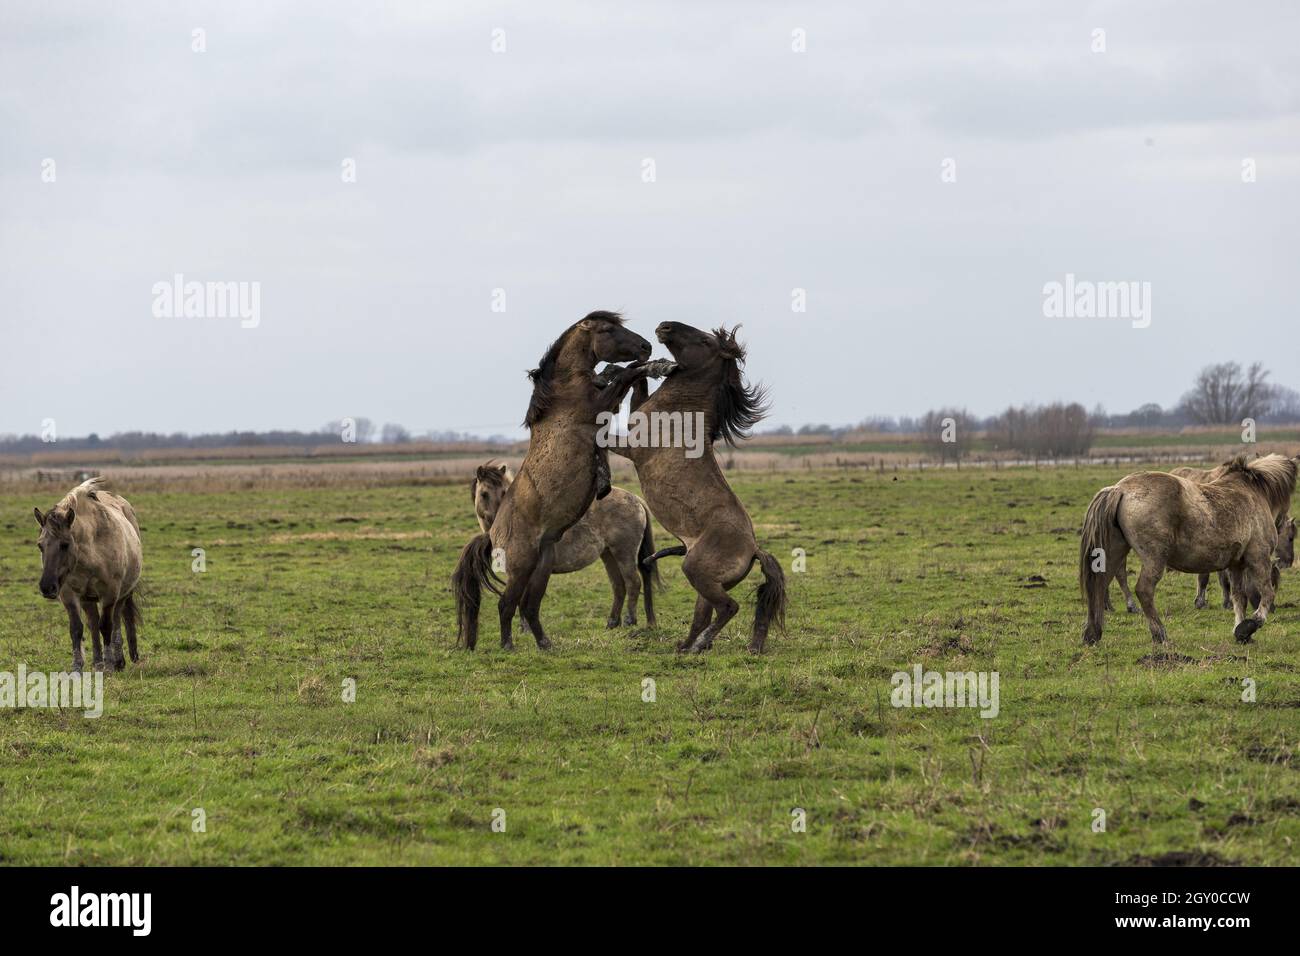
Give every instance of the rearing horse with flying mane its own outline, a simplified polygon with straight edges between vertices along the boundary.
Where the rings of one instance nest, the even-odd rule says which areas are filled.
[[[703,417],[703,455],[688,457],[683,447],[630,446],[625,452],[635,465],[648,506],[660,523],[684,545],[664,550],[650,560],[669,554],[685,554],[681,571],[699,595],[690,631],[676,649],[698,653],[706,650],[740,607],[728,593],[746,577],[757,560],[765,580],[757,588],[750,652],[761,653],[772,621],[784,625],[787,594],[781,563],[757,545],[751,518],[723,475],[713,451],[714,442],[739,440],[767,413],[764,389],[745,385],[740,371],[746,353],[731,330],[721,329],[711,333],[681,323],[665,322],[656,327],[657,338],[670,350],[676,365],[652,396],[643,377],[633,387],[632,411],[671,420],[698,413]]]
[[[472,538],[463,549],[452,579],[457,604],[459,639],[469,650],[476,646],[482,586],[500,595],[497,608],[503,649],[513,649],[511,621],[520,607],[540,650],[550,648],[538,614],[554,564],[556,541],[586,513],[598,492],[598,474],[602,467],[607,481],[608,467],[596,442],[599,413],[616,411],[631,383],[646,374],[644,363],[653,349],[648,341],[624,327],[620,314],[597,310],[568,328],[548,349],[538,368],[529,373],[534,387],[524,423],[530,430],[530,443],[518,473],[504,495],[489,530]],[[503,555],[508,582],[502,591],[492,566],[494,552]],[[600,380],[594,374],[598,363],[638,362],[622,370],[603,370]]]

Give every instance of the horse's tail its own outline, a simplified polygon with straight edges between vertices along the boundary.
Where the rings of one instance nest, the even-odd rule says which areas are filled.
[[[1100,640],[1104,621],[1106,596],[1111,575],[1120,567],[1129,547],[1117,522],[1117,512],[1123,493],[1114,485],[1102,489],[1094,496],[1085,514],[1080,544],[1079,585],[1089,613],[1083,636],[1085,643],[1093,644]],[[1093,566],[1100,560],[1100,570],[1094,571]]]
[[[783,570],[776,558],[766,551],[758,550],[757,556],[764,579],[757,589],[753,632],[749,649],[757,654],[763,651],[767,633],[773,620],[785,633],[785,616],[787,605],[787,589]]]
[[[463,548],[451,581],[456,600],[458,625],[458,643],[471,650],[476,647],[478,628],[478,618],[481,599],[481,588],[486,587],[494,593],[501,594],[496,585],[500,582],[492,567],[492,545],[489,533],[480,533],[472,538]]]
[[[646,559],[652,556],[655,550],[651,516],[647,506],[641,501],[641,507],[644,519],[644,526],[638,552],[638,566],[641,579],[646,622],[653,627],[656,623],[654,609],[653,592],[656,585],[662,591],[664,586],[658,567],[653,562],[646,564]]]
[[[137,628],[142,624],[143,618],[140,606],[142,602],[139,586],[124,598],[123,615],[123,622]]]

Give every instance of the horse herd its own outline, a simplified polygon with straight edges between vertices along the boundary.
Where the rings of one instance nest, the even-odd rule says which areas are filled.
[[[541,650],[551,647],[539,615],[551,574],[572,572],[602,559],[614,594],[607,626],[636,623],[637,598],[643,597],[647,622],[656,625],[653,597],[659,558],[683,555],[682,573],[698,595],[691,625],[678,651],[705,652],[740,608],[730,593],[758,563],[763,579],[757,588],[749,651],[762,653],[772,624],[784,627],[788,593],[780,562],[757,545],[751,519],[724,476],[712,451],[715,442],[740,440],[768,411],[764,390],[746,385],[741,372],[746,353],[732,330],[703,331],[681,323],[661,322],[655,333],[673,359],[650,361],[652,344],[626,327],[618,313],[593,312],[563,331],[530,374],[532,394],[525,418],[531,440],[517,474],[492,461],[478,468],[470,486],[480,530],[462,549],[452,578],[461,646],[475,649],[483,588],[495,593],[502,648],[512,649],[512,624],[517,613]],[[1235,609],[1235,639],[1247,643],[1273,610],[1281,569],[1293,563],[1296,522],[1288,516],[1300,459],[1273,454],[1252,459],[1240,455],[1214,469],[1135,473],[1095,494],[1081,528],[1079,581],[1088,612],[1082,639],[1090,645],[1101,640],[1112,578],[1117,579],[1130,613],[1137,610],[1127,583],[1127,554],[1134,550],[1142,560],[1135,593],[1156,642],[1167,639],[1154,603],[1155,587],[1168,568],[1199,575],[1196,606],[1203,609],[1209,575],[1218,572],[1226,606]],[[136,592],[142,565],[140,529],[133,507],[96,477],[79,484],[45,514],[35,508],[42,558],[41,595],[62,602],[68,614],[75,671],[82,670],[83,612],[92,632],[95,670],[104,669],[104,647],[114,668],[123,669],[122,625],[133,661],[138,661]],[[695,415],[702,422],[703,452],[693,455],[672,441],[633,442],[621,449],[599,439],[599,421],[618,409],[630,391],[632,411],[676,423]],[[607,451],[625,454],[635,468],[646,500],[611,485]],[[656,552],[651,515],[682,543]],[[647,379],[663,380],[651,395]]]

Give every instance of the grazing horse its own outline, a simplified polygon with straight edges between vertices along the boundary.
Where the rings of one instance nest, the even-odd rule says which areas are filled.
[[[603,561],[613,592],[613,604],[607,620],[607,628],[618,628],[625,598],[628,604],[623,624],[637,625],[636,604],[643,582],[646,621],[653,628],[656,624],[653,600],[653,584],[660,583],[657,567],[642,567],[640,561],[654,554],[655,546],[648,507],[640,498],[624,489],[613,487],[607,497],[594,501],[587,513],[556,541],[553,574],[569,573],[585,568],[599,559]],[[482,532],[490,530],[503,499],[514,478],[508,467],[490,462],[477,468],[470,487],[476,515]]]
[[[42,556],[42,572],[39,583],[40,593],[48,600],[60,599],[67,611],[73,651],[73,671],[80,673],[84,667],[82,611],[92,632],[94,670],[103,671],[105,662],[101,641],[109,647],[114,669],[124,669],[121,626],[125,622],[131,660],[138,663],[137,628],[140,618],[134,594],[142,569],[141,537],[134,509],[126,500],[104,489],[102,477],[94,477],[77,486],[44,515],[37,507],[34,515],[41,529],[37,544]]]
[[[1270,558],[1278,542],[1279,519],[1287,513],[1297,480],[1297,460],[1274,454],[1252,460],[1240,455],[1225,464],[1223,473],[1213,481],[1201,482],[1161,472],[1136,473],[1098,492],[1086,511],[1080,548],[1080,585],[1089,611],[1083,637],[1086,644],[1100,641],[1105,617],[1105,593],[1110,578],[1122,567],[1129,549],[1135,550],[1143,562],[1136,589],[1154,641],[1164,643],[1167,634],[1154,605],[1155,588],[1167,568],[1193,573],[1228,570],[1235,614],[1234,637],[1244,644],[1265,623],[1274,597]],[[1247,585],[1260,591],[1261,604],[1252,618],[1244,617]]]
[[[1201,469],[1189,467],[1172,468],[1168,473],[1175,476],[1198,482],[1211,481],[1221,476],[1227,468],[1224,464],[1211,469]],[[1128,613],[1133,613],[1138,610],[1128,585],[1128,570],[1125,561],[1114,575],[1125,599]],[[1206,606],[1206,591],[1210,574],[1199,574],[1195,603],[1196,608],[1201,609]],[[1219,575],[1224,597],[1224,608],[1232,608],[1227,575],[1225,571],[1220,570]],[[1108,592],[1106,598],[1106,611],[1113,611]]]
[[[662,525],[683,542],[683,546],[667,549],[650,560],[669,554],[685,554],[681,570],[699,595],[689,633],[676,649],[699,653],[707,649],[740,607],[728,592],[741,582],[757,560],[765,579],[757,588],[754,624],[748,650],[761,654],[772,621],[784,626],[787,595],[783,571],[777,559],[757,546],[750,516],[729,485],[713,453],[713,444],[723,439],[734,444],[767,413],[764,389],[745,385],[740,374],[746,351],[726,328],[711,333],[680,323],[662,322],[655,335],[672,353],[676,366],[652,396],[643,377],[633,387],[632,413],[643,415],[657,441],[629,443],[625,453],[635,464],[649,508]],[[670,439],[675,425],[684,445],[688,417],[693,420],[702,417],[702,453],[693,455]]]
[[[475,649],[482,586],[497,594],[502,648],[513,649],[511,622],[520,607],[540,650],[550,647],[538,614],[555,560],[555,543],[587,512],[609,470],[604,450],[595,445],[599,414],[616,411],[632,382],[645,374],[644,363],[651,353],[651,343],[624,327],[621,315],[597,310],[571,326],[549,347],[538,368],[529,373],[534,388],[524,423],[530,430],[530,444],[517,476],[506,491],[490,530],[473,537],[462,550],[452,581],[457,603],[459,641],[468,649]],[[597,363],[637,362],[621,371],[604,370],[599,381],[594,374]],[[503,558],[508,582],[501,590],[493,565],[495,552]]]

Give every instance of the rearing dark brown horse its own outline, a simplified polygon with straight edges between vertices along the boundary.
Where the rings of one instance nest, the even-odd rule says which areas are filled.
[[[677,365],[651,397],[643,378],[634,385],[632,409],[659,439],[649,445],[631,444],[626,453],[635,464],[647,504],[661,524],[684,543],[681,547],[665,549],[648,561],[667,554],[685,554],[681,570],[698,594],[693,622],[678,651],[705,652],[740,607],[728,592],[740,584],[757,561],[764,577],[756,592],[754,621],[748,650],[761,654],[772,622],[784,625],[787,595],[781,563],[757,545],[750,516],[729,485],[716,460],[712,444],[724,439],[734,443],[767,413],[763,388],[745,386],[740,369],[746,353],[731,330],[721,329],[711,333],[681,323],[665,322],[656,327],[657,338],[669,349]],[[690,420],[699,421],[697,442],[684,441]],[[674,447],[673,434],[683,439]]]
[[[524,424],[530,428],[530,444],[518,473],[503,498],[489,532],[477,535],[464,547],[452,579],[457,602],[459,639],[470,650],[476,646],[482,586],[500,595],[498,610],[502,648],[512,649],[511,621],[520,607],[540,650],[550,648],[538,614],[553,566],[555,542],[586,513],[595,498],[604,450],[596,448],[597,415],[616,410],[633,382],[646,374],[642,363],[617,371],[604,371],[600,380],[593,374],[597,363],[644,362],[653,350],[647,340],[623,327],[623,318],[615,312],[596,311],[568,328],[548,349],[538,368],[529,373],[534,388]],[[502,559],[508,582],[501,591],[493,567],[493,554]]]

